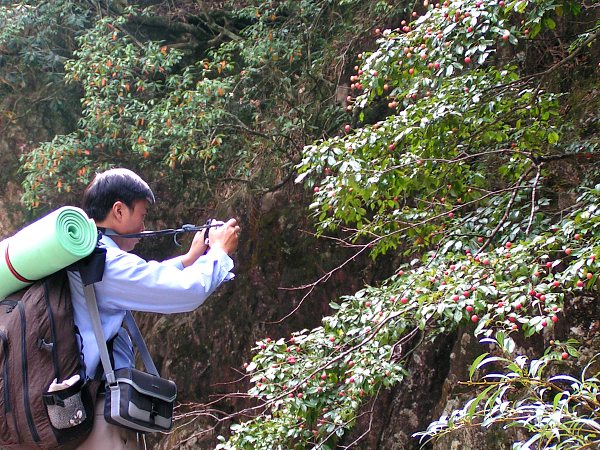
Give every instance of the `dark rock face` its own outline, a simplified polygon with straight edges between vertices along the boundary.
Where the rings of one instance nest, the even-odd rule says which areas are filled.
[[[362,449],[382,449],[399,450],[420,448],[419,442],[412,437],[413,433],[420,431],[426,428],[432,415],[435,411],[441,398],[445,393],[447,376],[453,361],[452,349],[456,344],[456,335],[439,337],[434,343],[417,346],[407,367],[409,374],[402,383],[389,390],[381,392],[377,399],[364,406],[366,411],[373,407],[373,414],[372,419],[367,416],[359,423],[355,432],[345,439],[343,445],[354,441],[360,435],[369,429],[368,435],[351,448]]]

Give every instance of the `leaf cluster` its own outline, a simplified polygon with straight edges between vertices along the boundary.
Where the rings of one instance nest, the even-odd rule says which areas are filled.
[[[341,243],[361,251],[370,250],[373,257],[400,250],[402,259],[409,259],[390,278],[331,304],[336,313],[323,319],[323,326],[274,342],[268,339],[258,342],[254,359],[247,367],[254,387],[249,392],[264,408],[257,418],[234,426],[233,435],[218,448],[334,448],[356,421],[381,389],[408,376],[406,361],[421,343],[463,327],[504,349],[504,357],[484,354],[473,363],[471,375],[496,364],[501,366],[463,408],[432,423],[420,436],[430,440],[462,427],[509,423],[528,432],[531,440],[514,444],[523,448],[533,444],[588,445],[595,439],[596,408],[574,417],[595,391],[596,379],[585,377],[557,397],[549,397],[548,385],[560,379],[544,379],[546,368],[580,356],[573,340],[555,341],[542,358],[530,362],[516,353],[511,335],[548,335],[563,317],[565,306],[576,295],[598,296],[599,186],[593,161],[586,173],[591,184],[576,187],[581,197],[559,216],[552,214],[555,202],[549,183],[551,161],[597,155],[597,140],[579,137],[572,123],[566,123],[559,104],[565,93],[548,90],[543,78],[526,74],[518,50],[568,15],[581,12],[574,2],[472,0],[431,5],[424,14],[394,30],[378,30],[377,50],[360,54],[351,79],[356,122],[346,124],[336,136],[305,146],[297,180],[314,190],[312,210],[321,234],[333,231],[346,233]],[[373,124],[366,123],[368,107],[387,102],[387,117]],[[497,54],[514,48],[518,60],[506,61]],[[514,396],[514,385],[528,386],[526,398]],[[339,398],[340,392],[352,393],[353,404]]]

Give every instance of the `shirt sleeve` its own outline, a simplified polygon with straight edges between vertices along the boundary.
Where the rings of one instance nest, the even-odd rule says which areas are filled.
[[[179,256],[163,261],[163,264],[170,265],[171,265],[181,270],[185,267],[184,266],[182,260],[182,256]]]
[[[233,261],[222,249],[212,249],[193,264],[184,268],[179,257],[164,262],[148,261],[119,249],[108,249],[104,276],[102,281],[96,284],[97,294],[102,300],[102,306],[107,309],[140,311],[162,313],[175,313],[192,311],[202,304],[221,283],[232,278]]]

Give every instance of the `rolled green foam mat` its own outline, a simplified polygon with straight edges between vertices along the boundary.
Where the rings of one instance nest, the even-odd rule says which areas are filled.
[[[97,243],[97,229],[95,223],[80,208],[65,206],[45,216],[24,228],[12,236],[0,242],[0,300],[8,295],[30,285],[35,281],[45,277],[91,254]]]

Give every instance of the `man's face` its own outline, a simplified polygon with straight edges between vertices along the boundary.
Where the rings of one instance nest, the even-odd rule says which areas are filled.
[[[138,200],[134,203],[132,208],[124,207],[122,211],[123,213],[122,220],[119,232],[121,234],[139,233],[145,230],[144,222],[147,214],[148,206],[148,201],[144,199],[145,200]],[[126,251],[131,251],[140,240],[137,238],[122,238],[119,243],[120,248]]]

